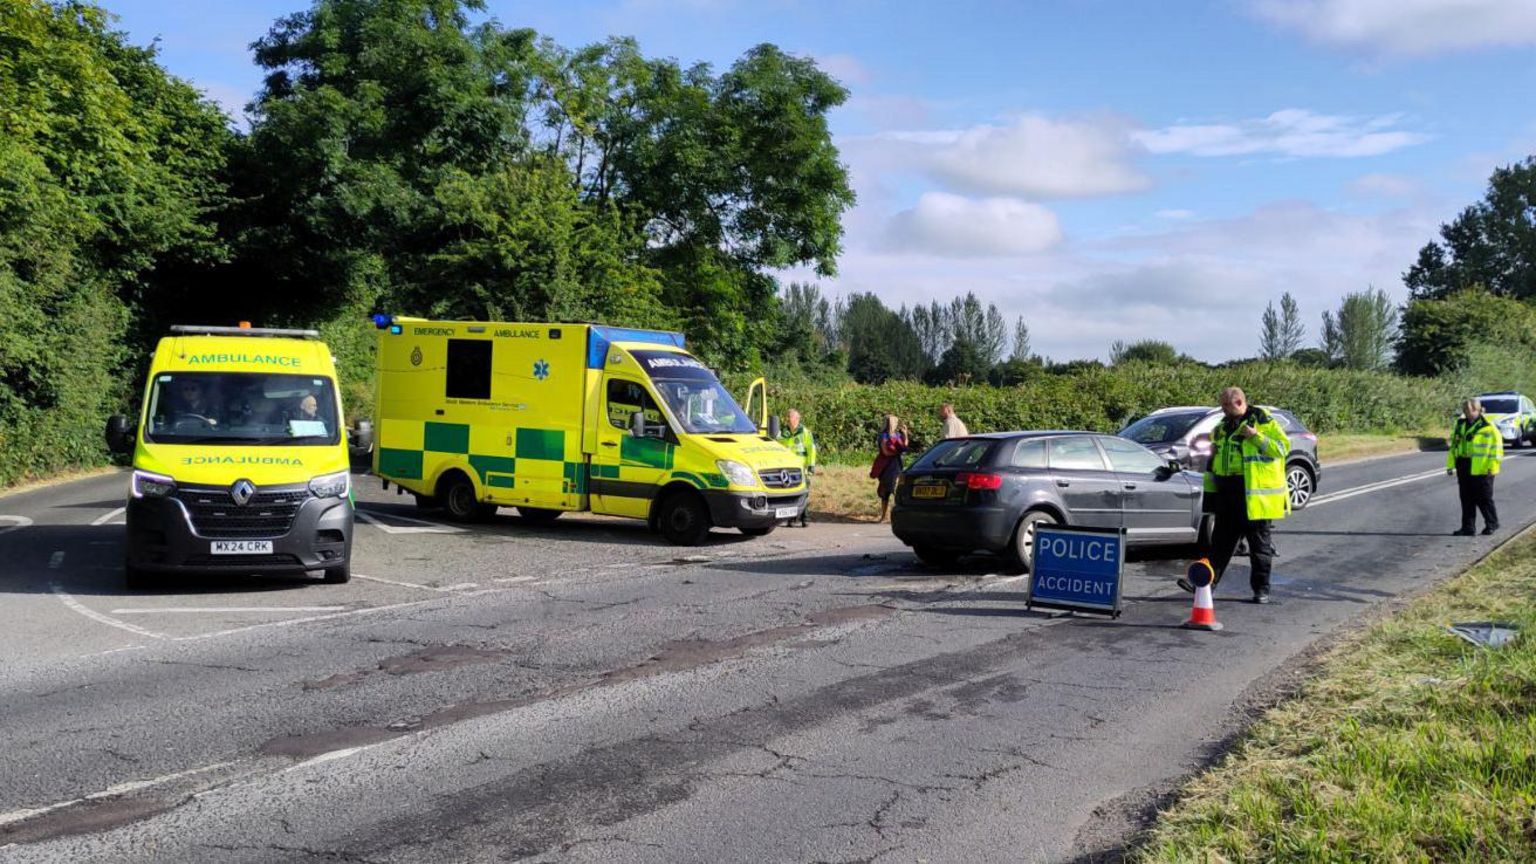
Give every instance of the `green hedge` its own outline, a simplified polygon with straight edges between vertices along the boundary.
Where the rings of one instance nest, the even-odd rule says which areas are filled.
[[[1287,363],[1252,363],[1218,370],[1194,365],[1154,366],[1136,363],[1066,375],[1043,374],[1018,387],[931,387],[911,382],[833,387],[792,383],[770,383],[770,404],[775,414],[798,407],[822,448],[832,459],[858,459],[870,453],[884,413],[894,413],[907,422],[919,444],[931,443],[939,432],[939,405],[950,401],[972,432],[1029,429],[1082,429],[1114,432],[1131,420],[1162,407],[1177,405],[1214,405],[1223,386],[1240,385],[1255,402],[1288,408],[1316,431],[1326,433],[1386,433],[1440,427],[1452,413],[1459,393],[1453,382],[1388,374],[1304,368]]]

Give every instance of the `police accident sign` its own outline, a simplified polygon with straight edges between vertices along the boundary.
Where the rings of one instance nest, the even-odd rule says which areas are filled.
[[[1034,537],[1026,606],[1103,613],[1118,617],[1121,611],[1121,590],[1126,536],[1121,529],[1106,530],[1052,525],[1039,525]]]

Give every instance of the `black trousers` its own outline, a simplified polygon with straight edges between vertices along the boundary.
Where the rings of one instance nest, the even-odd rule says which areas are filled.
[[[1247,539],[1250,559],[1250,585],[1254,592],[1269,590],[1274,550],[1270,520],[1251,520],[1247,517],[1245,497],[1241,490],[1208,493],[1207,498],[1214,498],[1208,509],[1215,514],[1215,524],[1209,558],[1218,584],[1231,561],[1239,539]]]
[[[1469,459],[1457,459],[1455,466],[1459,489],[1462,514],[1461,519],[1461,530],[1468,532],[1474,532],[1477,512],[1481,512],[1486,527],[1497,528],[1499,521],[1493,497],[1494,475],[1472,476]]]

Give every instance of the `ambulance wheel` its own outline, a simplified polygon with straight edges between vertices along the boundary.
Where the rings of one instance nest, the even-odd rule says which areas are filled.
[[[437,509],[440,505],[438,500],[434,497],[417,493],[413,493],[416,507],[420,511],[424,511]]]
[[[1059,521],[1050,513],[1037,510],[1026,512],[1017,525],[1012,542],[1006,554],[1007,561],[1012,568],[1020,572],[1028,572],[1030,560],[1032,556],[1035,531],[1041,525],[1055,525]]]
[[[765,536],[772,533],[777,526],[771,523],[770,525],[750,528],[746,527],[739,528],[740,532],[746,536],[757,537]]]
[[[343,584],[349,582],[351,578],[350,568],[350,564],[346,563],[336,567],[326,568],[324,571],[323,581],[327,584]]]
[[[517,506],[517,510],[521,519],[528,522],[541,524],[552,522],[559,518],[564,511],[553,509],[540,508],[525,506]]]
[[[659,528],[667,540],[676,545],[693,546],[701,544],[708,534],[711,526],[708,512],[703,501],[697,494],[689,492],[675,492],[662,501],[658,515]]]
[[[482,521],[495,514],[496,505],[484,505],[479,502],[472,481],[461,473],[453,472],[443,478],[439,484],[437,497],[449,518],[455,521],[466,522]]]
[[[157,575],[148,571],[125,564],[124,571],[124,585],[127,590],[136,591],[149,590],[157,586],[159,580]]]

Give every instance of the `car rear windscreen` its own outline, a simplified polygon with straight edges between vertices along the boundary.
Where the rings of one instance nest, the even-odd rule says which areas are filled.
[[[949,439],[938,443],[924,454],[909,470],[935,470],[972,468],[985,464],[998,443],[995,439]]]
[[[1209,411],[1194,411],[1180,413],[1158,414],[1146,417],[1130,425],[1120,432],[1119,436],[1144,445],[1169,443],[1181,439],[1193,426],[1210,413]]]

